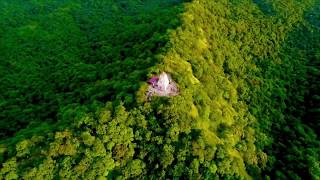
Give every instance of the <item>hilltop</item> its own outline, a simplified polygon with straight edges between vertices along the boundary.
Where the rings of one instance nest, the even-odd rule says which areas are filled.
[[[296,0],[243,0],[199,0],[187,1],[167,0],[163,1],[153,0],[90,1],[76,0],[28,1],[13,0],[0,2],[0,164],[0,179],[303,179],[320,179],[320,146],[319,135],[320,117],[320,3],[313,0],[300,1]],[[175,96],[162,97],[156,96],[148,97],[148,80],[159,75],[166,71],[179,90]]]

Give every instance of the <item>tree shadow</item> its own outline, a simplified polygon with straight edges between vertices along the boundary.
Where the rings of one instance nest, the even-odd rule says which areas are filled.
[[[276,13],[272,6],[264,0],[253,0],[253,1],[265,15],[267,15],[272,16],[276,14]]]

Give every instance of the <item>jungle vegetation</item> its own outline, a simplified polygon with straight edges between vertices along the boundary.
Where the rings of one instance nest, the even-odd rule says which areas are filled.
[[[205,179],[320,179],[320,173],[320,0],[116,0],[0,0],[0,179]],[[147,79],[162,72],[168,72],[179,86],[179,95],[172,97],[154,97],[150,100],[146,99]]]

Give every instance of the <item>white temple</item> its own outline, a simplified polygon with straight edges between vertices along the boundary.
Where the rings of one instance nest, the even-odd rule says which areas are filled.
[[[158,84],[157,82],[158,87],[165,92],[167,92],[167,89],[169,85],[170,81],[168,75],[164,72],[162,72],[159,77]]]
[[[174,96],[178,95],[178,89],[175,82],[171,79],[170,75],[164,72],[162,72],[159,77],[157,81],[158,82],[152,83],[150,84],[148,89],[147,96],[149,100],[151,96]]]

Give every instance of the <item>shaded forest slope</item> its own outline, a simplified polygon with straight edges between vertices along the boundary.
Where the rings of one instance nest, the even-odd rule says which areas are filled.
[[[157,63],[153,55],[159,53],[159,47],[163,47],[166,41],[166,30],[179,25],[177,14],[182,11],[182,7],[178,5],[178,1],[169,0],[160,2],[151,0],[146,2],[134,1],[115,1],[97,2],[76,0],[43,2],[39,1],[0,1],[0,8],[1,55],[0,66],[0,101],[0,138],[11,137],[20,130],[28,126],[38,127],[41,122],[44,127],[59,121],[63,121],[63,113],[66,108],[74,108],[79,105],[87,105],[103,103],[107,101],[122,101],[127,105],[134,103],[134,93],[138,90],[140,82],[147,78],[147,68]]]

